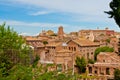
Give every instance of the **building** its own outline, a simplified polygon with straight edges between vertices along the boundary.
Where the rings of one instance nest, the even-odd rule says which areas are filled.
[[[116,69],[120,69],[120,55],[119,57],[116,53],[112,52],[101,52],[99,55],[98,53],[97,60],[94,64],[89,64],[87,67],[89,75],[95,75],[101,77],[105,78],[103,79],[105,80],[109,80],[107,79],[113,80],[114,76],[114,70]]]
[[[91,32],[93,33],[95,40],[98,36],[102,35],[109,36],[113,36],[115,34],[114,30],[110,30],[106,29],[104,30],[80,30],[78,33],[79,36],[85,36],[87,39],[89,37]]]
[[[74,53],[71,51],[66,49],[62,49],[62,50],[57,51],[55,55],[55,59],[54,60],[55,64],[60,65],[61,65],[61,70],[62,71],[68,70],[69,68],[69,70],[74,68],[74,60],[75,62],[74,57]],[[59,70],[60,66],[57,66],[57,70],[58,68]]]
[[[63,27],[61,25],[58,29],[58,37],[59,39],[63,39],[64,38],[64,34]]]
[[[114,52],[118,52],[118,45],[119,39],[115,37],[111,38],[110,39],[109,46],[114,48]]]
[[[67,48],[72,51],[76,53],[76,56],[83,57],[81,56],[86,57],[84,58],[88,60],[89,59],[94,59],[94,53],[95,49],[99,47],[100,45],[99,44],[86,39],[82,38],[79,39],[71,40],[67,42],[67,46],[68,44]]]
[[[41,54],[45,55],[41,57],[43,58],[39,61],[42,63],[46,64],[47,63],[51,63],[56,65],[56,70],[64,71],[69,69],[73,69],[74,61],[74,53],[71,51],[67,49],[67,44],[63,42],[55,42],[57,43],[53,42],[55,43],[50,43],[45,46],[45,49]]]
[[[41,51],[45,50],[43,49],[45,48],[43,43],[41,39],[36,37],[26,37],[25,40],[26,40],[26,44],[27,44],[33,47],[34,49],[35,56],[36,55],[40,55]]]
[[[58,30],[58,36],[52,37],[50,36],[48,36],[53,34],[53,33],[50,29],[48,32],[44,31],[38,36],[34,37],[26,37],[26,43],[31,46],[34,47],[35,54],[40,55],[40,62],[44,64],[55,64],[54,69],[50,68],[48,69],[51,70],[56,70],[65,71],[70,69],[74,69],[75,61],[76,56],[83,57],[87,60],[91,59],[94,60],[94,53],[96,49],[97,48],[102,46],[106,46],[106,45],[114,48],[115,52],[120,52],[120,40],[117,40],[119,39],[115,37],[114,32],[113,30],[107,30],[109,29],[103,30],[82,30],[78,32],[77,34],[77,32],[72,32],[71,35],[65,35],[62,26],[60,26]],[[97,62],[93,64],[88,64],[87,66],[87,70],[89,74],[89,75],[93,75],[101,77],[103,77],[99,80],[112,79],[113,79],[114,76],[113,75],[114,70],[119,68],[120,70],[120,56],[119,56],[115,53],[101,52],[97,57]],[[43,44],[43,41],[47,41],[48,43],[47,45]],[[79,37],[78,39],[78,34],[79,33]],[[118,36],[118,34],[115,35]]]

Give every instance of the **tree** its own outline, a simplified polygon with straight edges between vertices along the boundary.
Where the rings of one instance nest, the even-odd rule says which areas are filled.
[[[113,52],[114,50],[114,49],[107,46],[103,46],[105,47],[100,47],[95,50],[94,59],[97,60],[97,55],[101,52]]]
[[[34,69],[36,67],[40,59],[39,55],[36,55],[34,61],[33,60],[33,65],[32,65]]]
[[[86,69],[86,65],[87,65],[86,61],[84,57],[80,58],[81,57],[76,57],[76,61],[75,59],[76,64],[79,69],[80,73],[84,73]]]
[[[27,66],[21,65],[15,65],[9,72],[9,76],[3,77],[1,78],[4,80],[34,80],[32,79],[34,75],[33,76],[32,68]]]
[[[24,44],[26,43],[25,42],[23,38],[16,33],[18,32],[16,32],[8,26],[9,27],[5,27],[5,23],[1,25],[0,26],[0,71],[2,72],[2,76],[7,76],[9,75],[9,71],[14,65],[18,64],[22,64],[26,65],[29,64],[30,60],[30,54],[28,53],[32,53],[31,52],[28,46]]]
[[[115,21],[118,26],[120,27],[120,0],[112,0],[109,5],[112,10],[110,11],[106,11],[104,12],[110,15],[109,19],[110,18],[114,18]]]
[[[115,69],[114,76],[114,80],[120,80],[120,70],[119,69]]]
[[[44,46],[45,45],[49,43],[47,41],[43,41]]]
[[[92,59],[88,59],[88,63],[90,64],[94,64],[96,62]]]
[[[110,39],[106,39],[106,42],[109,43],[110,43]]]

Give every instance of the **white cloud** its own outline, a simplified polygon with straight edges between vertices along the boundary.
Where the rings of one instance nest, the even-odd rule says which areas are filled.
[[[20,3],[25,5],[29,5],[30,6],[40,8],[38,7],[42,8],[40,7],[45,8],[51,10],[53,10],[63,12],[67,12],[81,14],[89,14],[94,15],[98,14],[102,11],[108,10],[110,8],[108,8],[110,0],[34,0],[36,1],[32,0],[11,0],[12,3]]]
[[[107,23],[105,22],[113,23],[114,22],[112,18],[108,18],[109,15],[104,13],[101,15],[86,15],[78,16],[80,15],[73,16],[71,17],[73,22],[84,22],[97,23]]]
[[[27,22],[12,20],[0,20],[0,25],[4,23],[2,22],[6,22],[6,25],[8,25],[16,30],[19,34],[20,35],[22,35],[29,36],[27,35],[31,36],[29,35],[35,36],[39,34],[39,32],[38,31],[42,29],[48,30],[49,29],[56,28],[56,30],[59,26],[63,26],[64,28],[67,27],[65,28],[70,27],[70,25],[57,23],[47,23],[33,22]]]
[[[48,30],[48,29],[55,30],[56,33],[58,27],[62,25],[64,27],[64,31],[67,33],[68,33],[72,31],[78,31],[82,29],[97,29],[95,28],[99,26],[93,26],[89,25],[91,26],[79,25],[75,25],[63,24],[57,23],[59,24],[55,23],[47,23],[33,22],[32,23],[30,22],[17,21],[13,20],[0,20],[0,24],[3,24],[3,21],[6,21],[6,24],[11,26],[12,27],[21,35],[29,36],[27,35],[31,36],[30,35],[34,36],[38,35],[41,29]],[[119,31],[120,29],[119,30],[118,26],[107,26],[108,27],[113,30]],[[101,26],[100,24],[100,29],[104,29],[106,26]],[[23,28],[20,28],[21,27]]]
[[[32,34],[28,33],[22,32],[24,33],[19,33],[19,35],[27,36]]]
[[[107,15],[103,12],[106,11],[110,10],[109,6],[110,0],[6,0],[8,1],[15,5],[16,5],[16,3],[22,4],[25,8],[29,6],[29,7],[33,8],[37,8],[38,10],[38,11],[36,12],[30,13],[29,15],[37,16],[39,15],[43,15],[51,13],[50,11],[59,12],[62,14],[63,13],[67,13],[72,17],[74,18],[70,20],[74,20],[73,19],[76,21],[79,21],[80,23],[81,20],[85,22],[86,21],[92,22],[92,21],[96,22],[97,21],[103,21],[104,23],[104,20],[107,20]],[[42,7],[45,10],[47,11],[39,11]]]
[[[13,20],[0,20],[0,24],[4,23],[2,22],[5,21],[7,25],[14,26],[18,26],[31,27],[39,27],[44,28],[44,27],[48,28],[52,28],[62,26],[60,25],[65,26],[69,26],[67,24],[63,24],[57,23],[59,24],[55,23],[47,23],[33,22],[26,22]]]
[[[31,33],[21,32],[23,33],[19,33],[19,35],[28,36],[36,36],[40,34],[38,33]]]
[[[53,13],[49,11],[37,11],[39,12],[35,12],[29,13],[29,15],[35,16],[48,14]]]

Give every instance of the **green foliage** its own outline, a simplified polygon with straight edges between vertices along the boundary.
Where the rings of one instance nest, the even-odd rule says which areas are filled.
[[[1,77],[0,75],[0,80],[76,80],[80,78],[89,78],[87,77],[89,76],[85,76],[81,75],[82,76],[80,77],[80,75],[77,75],[75,73],[75,75],[63,73],[61,73],[63,72],[59,73],[56,71],[46,72],[41,70],[44,70],[43,66],[36,67],[34,68],[30,66],[18,65],[13,66],[15,67],[11,67],[13,68],[9,70],[9,75],[5,77]],[[0,74],[1,76],[1,72]]]
[[[55,34],[49,35],[52,36],[57,36],[57,34],[53,33]]]
[[[104,12],[110,15],[109,19],[110,18],[114,18],[115,21],[120,28],[120,0],[112,0],[109,5],[111,9],[112,10],[107,12],[107,11]]]
[[[0,25],[0,70],[2,74],[2,76],[8,76],[9,74],[10,69],[17,64],[21,64],[25,65],[29,64],[30,60],[30,53],[32,54],[30,51],[29,47],[25,45],[25,41],[23,40],[21,36],[19,36],[15,31],[14,32],[12,28],[11,30],[9,26],[7,27],[6,28],[4,23],[3,25]]]
[[[57,80],[65,80],[66,76],[64,74],[60,74],[57,76]]]
[[[62,71],[62,64],[57,64],[57,71],[60,72]]]
[[[97,55],[101,52],[113,52],[114,50],[114,49],[107,46],[103,46],[105,47],[100,47],[95,50],[94,59],[97,60]]]
[[[53,72],[47,72],[42,74],[37,78],[35,79],[37,80],[52,80],[53,78]]]
[[[95,61],[91,59],[90,60],[89,58],[88,63],[93,64],[95,63]]]
[[[37,66],[38,62],[40,59],[40,58],[37,54],[33,62],[33,66],[32,64],[33,68],[35,68]]]
[[[47,41],[43,41],[44,46],[45,45],[49,43]]]
[[[109,43],[110,43],[110,39],[106,39],[106,42]]]
[[[19,65],[16,65],[10,69],[9,74],[8,76],[4,77],[0,77],[2,80],[34,80],[32,79],[33,77],[32,68],[30,67],[25,66],[21,65],[23,66]]]
[[[18,34],[14,31],[12,30],[14,29],[10,29],[9,25],[6,29],[5,26],[5,24],[1,25],[0,26],[0,49],[3,49],[5,51],[9,49],[20,49],[24,42],[25,42],[20,35],[19,37]]]
[[[120,70],[118,69],[116,69],[114,73],[114,80],[120,80]]]
[[[81,57],[76,57],[76,61],[75,59],[76,64],[79,69],[80,73],[84,73],[86,69],[86,65],[87,65],[86,61],[84,57],[80,58]]]

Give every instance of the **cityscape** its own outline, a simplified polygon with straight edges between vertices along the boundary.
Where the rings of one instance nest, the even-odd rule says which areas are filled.
[[[120,9],[119,4],[120,6],[120,0],[115,0],[110,1],[108,0],[104,1],[100,1],[96,0],[91,1],[83,0],[85,1],[59,0],[58,1],[52,0],[51,2],[47,0],[46,1],[38,0],[34,1],[30,0],[23,1],[25,0],[1,0],[0,3],[1,8],[0,9],[0,80],[120,80]]]
[[[114,70],[120,68],[119,43],[119,39],[120,33],[113,30],[108,30],[110,29],[106,28],[103,30],[95,29],[97,30],[81,30],[78,32],[72,32],[68,34],[65,34],[64,31],[64,27],[60,26],[58,29],[58,33],[56,34],[51,30],[46,31],[44,30],[37,36],[28,36],[24,37],[26,41],[27,44],[33,47],[34,47],[35,53],[40,56],[40,63],[47,64],[61,64],[61,66],[60,70],[63,71],[63,72],[72,68],[72,69],[74,68],[73,74],[77,71],[77,67],[75,67],[76,63],[75,62],[76,57],[84,57],[88,64],[87,63],[86,69],[88,73],[88,75],[93,75],[102,76],[104,77],[99,80],[107,80],[108,77],[112,79],[114,75]],[[107,51],[100,52],[97,56],[97,59],[95,59],[95,50],[100,47],[106,47],[106,46],[114,49],[115,50],[111,52]],[[50,67],[49,70],[51,71],[59,69],[59,67]],[[42,43],[46,40],[47,44]],[[102,79],[105,78],[107,78],[106,79]]]

